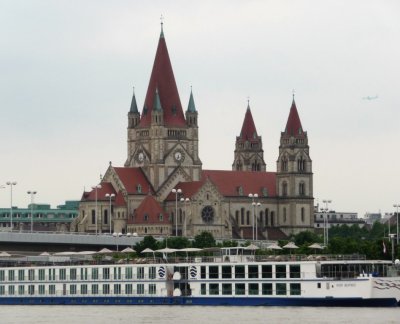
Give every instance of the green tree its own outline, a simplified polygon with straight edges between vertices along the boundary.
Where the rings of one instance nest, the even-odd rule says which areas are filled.
[[[204,248],[217,246],[214,238],[212,234],[209,232],[204,231],[204,232],[201,233],[195,236],[193,243],[193,247],[200,248]]]
[[[135,245],[135,249],[137,253],[139,253],[145,249],[148,248],[155,250],[159,248],[159,244],[157,240],[152,236],[145,236],[143,240],[139,242]]]

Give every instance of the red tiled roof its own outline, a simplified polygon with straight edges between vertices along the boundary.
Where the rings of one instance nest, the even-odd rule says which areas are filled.
[[[257,133],[256,129],[252,115],[250,108],[250,106],[248,106],[246,112],[241,131],[240,135],[240,139],[241,138],[245,140],[252,140],[257,139]]]
[[[106,200],[109,199],[104,196],[107,194],[116,194],[116,193],[111,183],[105,182],[103,182],[99,185],[102,187],[97,189],[97,199],[99,201]],[[92,201],[96,200],[96,190],[92,188],[92,190],[88,192],[84,192],[82,197],[82,201],[88,201],[92,200]]]
[[[114,202],[114,206],[118,207],[122,206],[126,206],[126,204],[125,200],[121,191],[116,195]]]
[[[128,223],[135,224],[168,224],[170,223],[168,215],[161,207],[159,203],[155,199],[152,195],[147,195],[141,203],[136,210],[133,219],[128,220]],[[164,215],[160,221],[160,214]],[[145,215],[147,215],[147,220],[145,220]]]
[[[188,182],[180,182],[174,187],[181,189],[182,193],[181,197],[190,198],[197,193],[208,177],[223,196],[241,196],[237,188],[241,187],[243,191],[243,196],[248,196],[249,193],[257,193],[261,198],[263,195],[262,188],[266,188],[268,197],[272,197],[276,196],[276,173],[272,172],[256,172],[246,171],[202,170],[202,177],[200,181]],[[175,194],[171,192],[166,199],[168,201],[172,201],[176,199]]]
[[[156,54],[150,79],[145,100],[145,106],[147,110],[142,112],[142,116],[140,122],[140,126],[145,127],[149,126],[151,122],[151,112],[153,108],[155,95],[157,88],[164,115],[164,121],[165,125],[182,127],[186,125],[181,103],[176,84],[172,67],[169,56],[165,39],[162,33],[160,37]]]
[[[126,167],[114,167],[114,169],[125,188],[129,194],[138,194],[138,185],[141,185],[141,194],[148,194],[151,189],[151,185],[140,168]]]
[[[294,99],[293,98],[292,104],[284,133],[290,136],[299,137],[304,137],[304,133],[296,106]]]
[[[262,188],[266,188],[268,196],[272,197],[276,196],[276,172],[262,172],[240,171],[232,171],[210,170],[203,170],[202,175],[202,181],[208,178],[214,183],[222,195],[227,196],[240,196],[238,189],[240,186],[243,191],[243,196],[246,196],[250,193],[257,193],[261,198],[263,195]]]

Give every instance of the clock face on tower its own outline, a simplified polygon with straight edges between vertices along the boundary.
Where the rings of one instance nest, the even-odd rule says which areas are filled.
[[[145,158],[145,156],[143,152],[141,150],[137,155],[137,159],[139,162],[143,162]]]
[[[174,152],[174,159],[178,162],[182,162],[184,159],[184,155],[182,151],[180,150],[178,150]]]

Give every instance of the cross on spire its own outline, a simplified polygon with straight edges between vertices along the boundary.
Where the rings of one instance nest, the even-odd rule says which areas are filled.
[[[295,89],[292,89],[292,94],[294,100],[295,93]]]

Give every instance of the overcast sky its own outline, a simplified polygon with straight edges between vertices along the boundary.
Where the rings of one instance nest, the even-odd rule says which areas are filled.
[[[83,190],[97,183],[111,160],[114,166],[123,166],[126,158],[126,138],[127,116],[134,86],[139,108],[143,104],[160,32],[160,15],[164,15],[164,31],[182,103],[186,110],[191,85],[199,114],[200,154],[204,169],[231,169],[235,140],[241,129],[248,97],[258,133],[262,135],[267,171],[276,171],[280,133],[285,128],[294,89],[297,106],[303,127],[308,133],[314,176],[314,196],[317,200],[332,199],[331,208],[337,211],[356,212],[361,216],[366,212],[394,212],[393,203],[400,203],[400,137],[399,88],[400,66],[400,1],[373,1],[281,1],[74,1],[70,0],[44,1],[0,0],[0,71],[1,147],[0,185],[11,180],[19,182],[13,191],[13,206],[25,207],[30,201],[27,190],[38,190],[36,202],[57,205],[71,199],[80,199]],[[10,187],[0,189],[0,207],[10,207]]]

